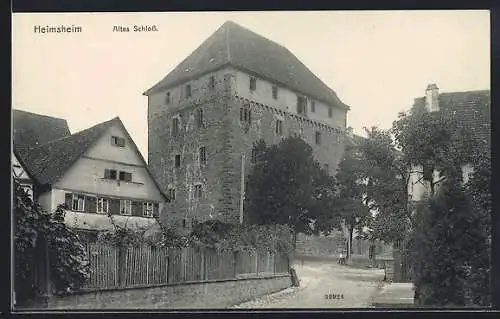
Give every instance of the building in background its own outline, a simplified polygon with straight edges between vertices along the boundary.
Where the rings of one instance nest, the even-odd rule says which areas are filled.
[[[295,135],[300,136],[312,146],[315,158],[333,175],[343,154],[347,112],[350,108],[286,48],[228,20],[224,24],[163,79],[144,93],[148,98],[148,115],[149,165],[162,190],[168,193],[172,199],[169,208],[179,225],[188,228],[194,223],[216,218],[229,222],[241,222],[244,191],[244,178],[251,171],[253,143],[262,138],[268,144],[278,143],[286,136]]]
[[[453,119],[457,126],[455,132],[459,132],[464,128],[471,132],[476,142],[484,152],[490,152],[491,142],[491,120],[490,111],[491,105],[490,90],[484,90],[460,92],[439,93],[439,89],[436,84],[429,84],[425,92],[425,96],[421,97],[415,98],[413,107],[425,107],[427,111],[435,113],[437,116],[441,116]],[[421,173],[414,173],[411,177],[409,183],[409,191],[412,201],[418,201],[430,194],[430,186],[428,182],[424,182]],[[462,176],[464,184],[468,181],[473,170],[472,163],[467,163],[462,166]],[[434,171],[434,180],[439,180],[439,172]],[[412,171],[421,171],[422,167],[415,167]]]
[[[107,213],[111,213],[116,224],[134,229],[141,227],[154,229],[158,226],[154,216],[160,214],[167,199],[161,191],[149,171],[144,159],[120,119],[117,117],[111,120],[101,123],[82,131],[50,140],[32,144],[28,147],[16,146],[24,149],[21,158],[30,174],[36,182],[35,198],[45,210],[52,212],[61,204],[65,204],[66,208],[65,220],[68,225],[78,230],[93,233],[100,230],[112,230],[113,226]],[[35,141],[41,138],[37,136],[30,138],[24,129],[23,139],[17,141]],[[23,129],[14,127],[17,132]]]

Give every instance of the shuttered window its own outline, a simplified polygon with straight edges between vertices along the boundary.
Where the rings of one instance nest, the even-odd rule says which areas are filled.
[[[85,210],[86,212],[95,213],[97,212],[97,198],[94,196],[85,196]]]
[[[105,169],[104,174],[104,178],[107,179],[116,180],[117,178],[117,171],[113,169]]]
[[[131,182],[132,180],[132,174],[127,172],[121,171],[119,173],[119,180],[122,181]]]
[[[196,120],[198,128],[204,127],[203,126],[203,120],[204,122],[203,113],[203,109],[199,108],[196,112]]]

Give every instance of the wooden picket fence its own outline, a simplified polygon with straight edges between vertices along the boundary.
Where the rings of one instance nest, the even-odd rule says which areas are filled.
[[[129,247],[120,247],[110,244],[87,242],[86,246],[91,268],[90,277],[84,285],[83,289],[106,289],[124,287],[151,286],[171,283],[198,282],[209,280],[220,280],[268,274],[280,274],[289,272],[289,263],[288,256],[269,253],[258,253],[254,251],[220,252],[214,250],[191,248],[176,249],[147,246]]]

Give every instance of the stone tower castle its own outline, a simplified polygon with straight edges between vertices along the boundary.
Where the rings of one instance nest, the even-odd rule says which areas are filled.
[[[244,177],[251,171],[253,143],[262,138],[267,144],[278,143],[284,136],[299,135],[312,146],[315,158],[333,175],[344,152],[344,137],[346,126],[346,115],[349,107],[286,48],[232,22],[228,21],[224,24],[162,80],[144,93],[148,98],[148,117],[149,163],[151,171],[163,189],[172,199],[167,210],[166,221],[189,229],[194,222],[202,222],[212,218],[232,222],[239,222]]]

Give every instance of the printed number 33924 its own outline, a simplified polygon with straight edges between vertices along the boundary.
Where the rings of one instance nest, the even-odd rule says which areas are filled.
[[[325,294],[325,299],[344,299],[344,298],[343,294]]]

